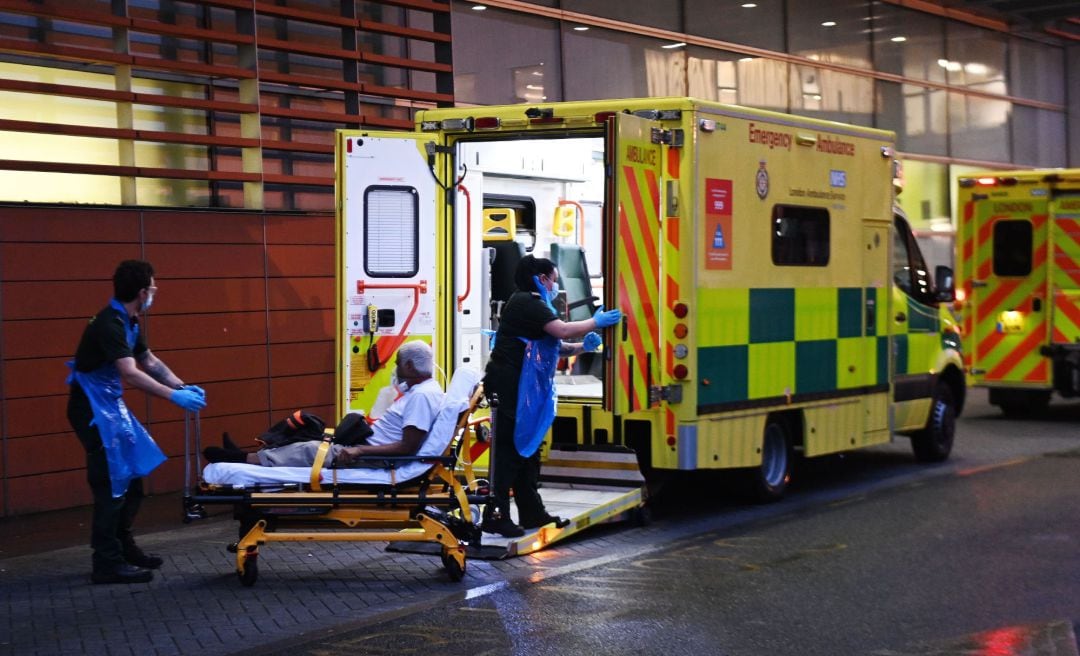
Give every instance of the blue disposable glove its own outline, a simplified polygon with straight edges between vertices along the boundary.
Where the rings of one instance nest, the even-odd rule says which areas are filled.
[[[620,310],[616,309],[605,311],[602,305],[593,315],[597,328],[606,328],[617,324],[622,318],[622,314]]]
[[[586,352],[595,352],[602,344],[602,337],[598,334],[594,332],[590,332],[584,337],[583,344],[583,350]]]
[[[204,390],[200,387],[195,385],[185,385],[185,389],[193,390],[200,396],[205,399],[206,394]]]
[[[547,304],[551,305],[551,298],[549,290],[543,285],[538,276],[534,275],[532,278],[542,300]]]
[[[185,389],[174,390],[169,397],[172,402],[187,411],[196,412],[200,410],[206,406],[205,396],[190,388],[183,388]]]

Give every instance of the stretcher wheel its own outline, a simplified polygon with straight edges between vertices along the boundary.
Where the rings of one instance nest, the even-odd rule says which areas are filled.
[[[244,565],[244,569],[242,573],[238,572],[239,579],[242,585],[246,587],[252,587],[256,582],[258,575],[258,563],[256,555],[250,555],[245,558]]]
[[[441,557],[443,565],[449,577],[452,582],[458,582],[462,580],[465,572],[466,567],[465,563],[459,564],[457,560],[451,555],[447,553],[443,553]]]

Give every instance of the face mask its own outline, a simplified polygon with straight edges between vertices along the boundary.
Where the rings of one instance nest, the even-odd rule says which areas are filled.
[[[145,312],[151,308],[154,298],[154,294],[148,294],[147,300],[142,307],[142,311]]]
[[[549,293],[551,298],[555,298],[559,293],[560,289],[559,285],[557,281],[553,281],[551,289]]]
[[[391,386],[395,388],[399,392],[403,394],[409,389],[409,384],[406,382],[399,379],[396,370],[391,374]]]

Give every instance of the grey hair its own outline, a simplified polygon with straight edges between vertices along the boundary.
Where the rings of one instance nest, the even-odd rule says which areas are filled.
[[[430,346],[421,341],[410,341],[398,348],[397,356],[402,363],[411,362],[418,374],[429,378],[433,373],[433,352]]]

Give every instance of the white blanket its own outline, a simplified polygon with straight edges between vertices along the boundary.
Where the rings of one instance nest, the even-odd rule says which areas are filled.
[[[428,456],[443,454],[454,435],[454,430],[460,413],[467,408],[472,393],[482,376],[479,370],[471,368],[460,368],[454,374],[439,413],[417,455]],[[243,487],[257,484],[310,483],[311,467],[267,467],[252,464],[219,462],[208,464],[203,471],[203,481],[210,484]],[[411,462],[396,468],[391,479],[391,470],[381,469],[349,468],[332,470],[325,467],[321,473],[321,483],[330,484],[336,479],[339,483],[378,485],[403,482],[419,476],[432,468],[429,463]]]

